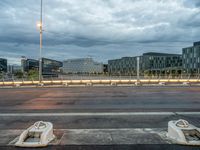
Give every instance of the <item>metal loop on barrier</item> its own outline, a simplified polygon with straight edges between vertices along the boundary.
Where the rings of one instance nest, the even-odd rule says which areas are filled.
[[[175,123],[177,127],[185,128],[189,127],[189,123],[185,120],[181,119],[179,120]]]

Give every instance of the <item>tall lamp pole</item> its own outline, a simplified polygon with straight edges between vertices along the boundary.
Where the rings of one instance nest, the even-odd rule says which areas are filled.
[[[40,20],[40,25],[39,23],[40,29],[40,49],[39,64],[39,83],[43,82],[42,81],[42,44],[43,30],[43,17],[42,19],[43,15],[42,17],[43,5],[43,1],[41,0],[41,5]]]
[[[137,82],[139,82],[140,78],[140,57],[137,57]]]

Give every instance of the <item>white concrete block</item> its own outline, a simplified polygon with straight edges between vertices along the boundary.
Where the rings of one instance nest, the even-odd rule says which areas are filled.
[[[15,145],[19,147],[44,147],[48,145],[55,137],[53,133],[53,127],[52,123],[48,122],[39,121],[27,129],[20,135],[19,139],[16,143]]]
[[[191,124],[190,124],[185,120],[179,119],[181,120],[173,121],[169,121],[168,126],[168,131],[167,136],[176,143],[178,144],[187,145],[200,145],[200,129]]]

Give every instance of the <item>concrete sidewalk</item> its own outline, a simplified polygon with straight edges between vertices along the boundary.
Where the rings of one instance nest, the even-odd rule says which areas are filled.
[[[82,150],[120,150],[124,149],[125,150],[129,150],[133,149],[140,150],[147,150],[152,149],[161,150],[159,149],[166,150],[199,150],[199,146],[186,146],[173,144],[166,136],[167,129],[163,128],[131,128],[129,129],[58,129],[54,130],[54,134],[56,135],[56,139],[50,143],[48,147],[41,149],[51,149],[55,150],[60,149],[77,150],[75,149]],[[0,130],[0,149],[21,149],[14,146],[15,142],[17,141],[20,134],[23,130]],[[27,149],[29,148],[24,148]]]
[[[129,129],[62,129],[54,130],[54,134],[56,135],[56,140],[52,141],[50,145],[118,145],[137,144],[171,144],[171,142],[167,139],[166,134],[166,129],[162,128],[152,128],[154,129],[148,128],[131,128]],[[14,144],[23,130],[0,130],[0,141],[0,145],[2,146],[11,145],[9,146],[14,146]]]

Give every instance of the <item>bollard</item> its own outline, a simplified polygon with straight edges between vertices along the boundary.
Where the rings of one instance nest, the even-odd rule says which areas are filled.
[[[39,147],[44,147],[48,145],[49,143],[50,142],[55,139],[55,137],[53,133],[53,124],[49,122],[37,121],[39,122],[34,123],[34,125],[33,125],[24,131],[23,132],[20,136],[18,141],[16,142],[15,146],[20,147],[32,147],[30,148]]]
[[[169,121],[168,126],[168,130],[167,137],[170,139],[175,143],[185,145],[200,145],[200,129],[191,124],[190,124],[185,120],[179,119],[181,120]]]

